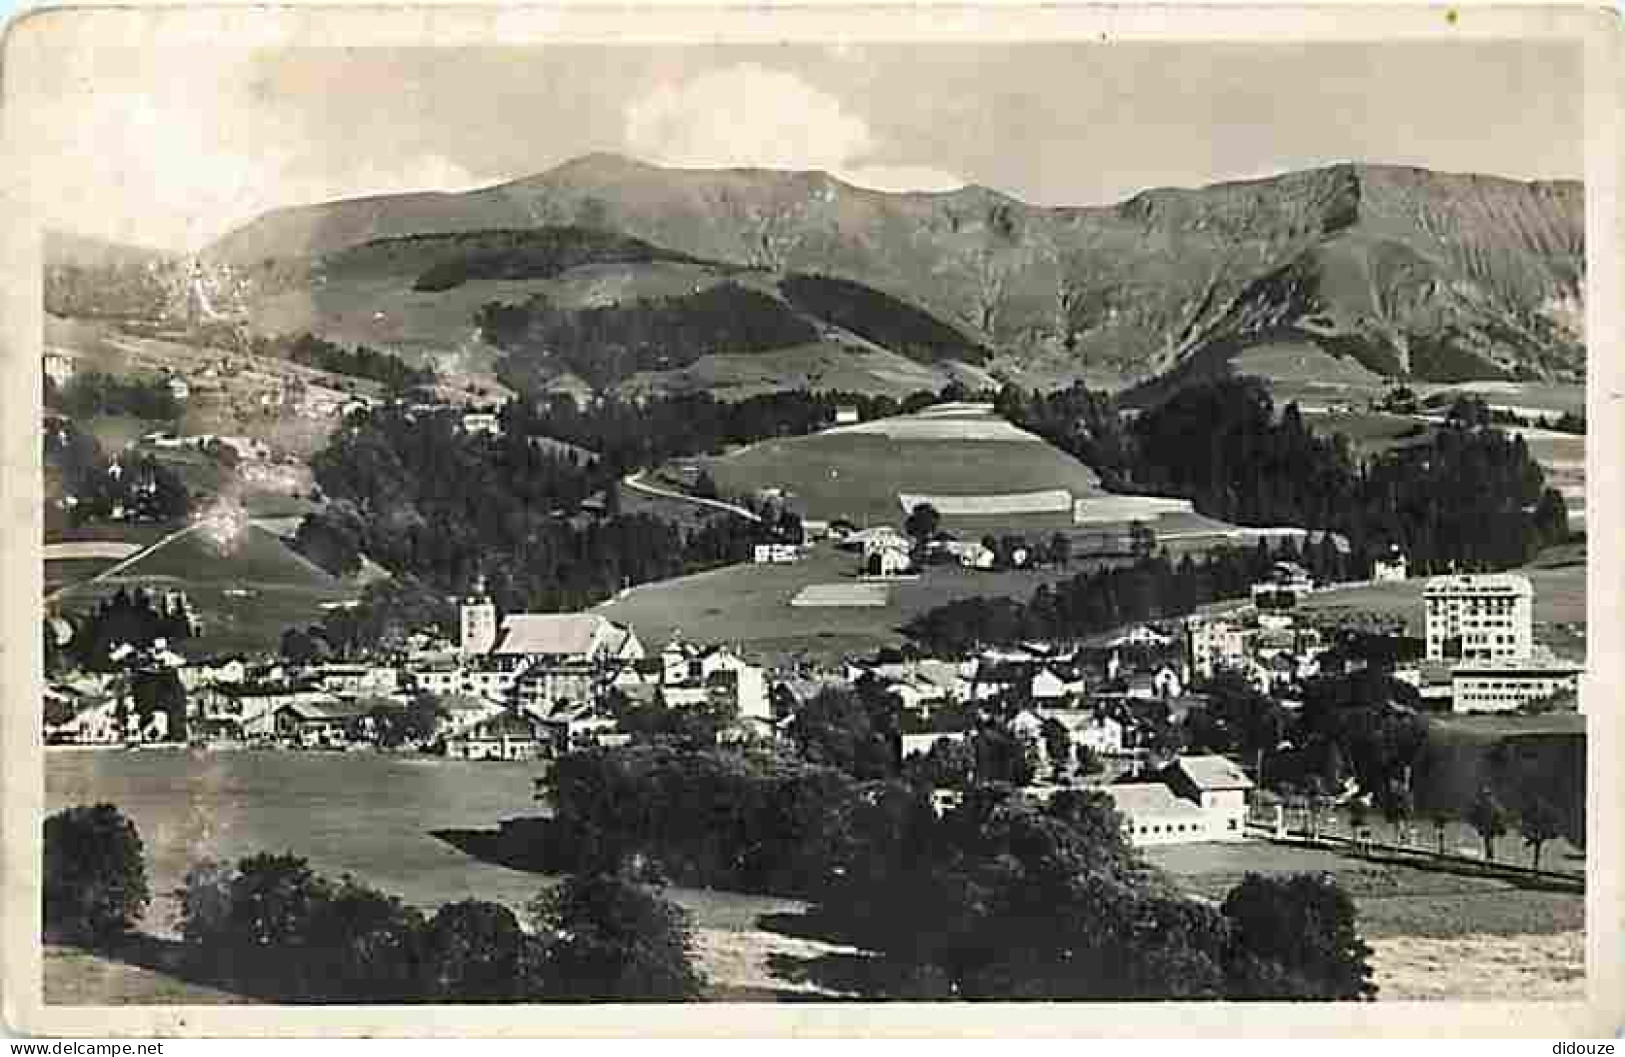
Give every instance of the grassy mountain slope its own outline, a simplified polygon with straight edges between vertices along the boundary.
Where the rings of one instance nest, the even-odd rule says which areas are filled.
[[[820,519],[846,518],[857,523],[900,524],[905,513],[899,495],[997,496],[1062,488],[1079,497],[1101,494],[1099,478],[1092,469],[1037,437],[1013,426],[985,410],[970,408],[961,413],[947,413],[939,407],[914,415],[900,416],[801,437],[764,441],[704,463],[722,492],[743,496],[765,488],[782,488],[805,516]],[[1071,524],[1070,509],[1060,515],[992,515],[991,526],[1026,520],[1052,529]],[[979,518],[958,519],[974,527]]]
[[[781,280],[770,271],[701,259],[607,230],[570,226],[427,234],[380,239],[301,261],[285,261],[254,271],[244,305],[251,328],[268,333],[312,332],[334,342],[386,349],[449,376],[483,384],[491,377],[527,389],[585,385],[596,392],[627,385],[637,391],[704,388],[743,395],[793,384],[900,395],[960,378],[983,385],[989,377],[973,369],[989,352],[964,333],[912,304],[849,281],[794,274]]]
[[[1227,359],[1285,327],[1332,342],[1327,355],[1428,378],[1573,377],[1583,368],[1583,191],[1575,182],[1530,183],[1404,168],[1348,164],[1192,190],[1152,189],[1114,207],[1038,208],[978,186],[940,194],[887,194],[854,187],[818,172],[672,170],[596,154],[527,179],[463,194],[388,196],[276,212],[233,232],[210,249],[209,260],[273,274],[276,261],[309,260],[375,240],[425,233],[568,224],[611,229],[679,254],[776,272],[797,270],[853,280],[926,309],[998,348],[1003,371],[1047,376],[1105,370],[1139,379],[1199,359]]]

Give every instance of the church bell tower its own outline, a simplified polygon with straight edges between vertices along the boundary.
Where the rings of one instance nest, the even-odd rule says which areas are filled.
[[[486,592],[485,578],[482,574],[476,578],[472,594],[460,601],[460,631],[459,650],[465,656],[485,654],[494,646],[497,635],[497,617],[495,604]]]

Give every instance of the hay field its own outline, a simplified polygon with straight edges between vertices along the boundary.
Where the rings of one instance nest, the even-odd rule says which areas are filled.
[[[1380,1000],[1574,998],[1584,994],[1584,894],[1520,889],[1501,881],[1371,862],[1327,851],[1252,841],[1179,845],[1146,850],[1147,860],[1169,873],[1182,890],[1218,900],[1248,873],[1329,872],[1355,899],[1361,934],[1373,948],[1372,962]],[[1502,839],[1507,852],[1515,841]]]
[[[821,544],[799,563],[788,565],[740,564],[633,588],[628,594],[595,607],[595,611],[632,626],[645,644],[663,643],[678,629],[689,640],[734,643],[762,660],[775,661],[802,654],[837,659],[854,652],[866,652],[905,641],[898,628],[918,614],[955,599],[979,595],[1027,600],[1039,585],[1069,578],[1089,566],[1076,560],[1069,569],[1032,572],[974,572],[954,566],[933,566],[917,579],[864,586],[856,578],[861,558]],[[889,597],[885,606],[791,606],[790,601],[806,587],[822,584],[884,587]]]
[[[791,598],[789,605],[793,607],[829,607],[840,608],[863,607],[882,607],[888,604],[889,594],[886,584],[842,582],[813,584],[804,588]]]
[[[844,518],[860,523],[896,523],[901,517],[900,495],[987,496],[1061,489],[1079,497],[1100,494],[1099,478],[1091,468],[1032,435],[972,405],[959,405],[950,411],[906,416],[832,429],[811,436],[762,442],[705,462],[723,492],[746,495],[771,486],[787,490],[805,517],[824,520]]]
[[[190,532],[156,548],[115,575],[66,589],[57,601],[66,612],[85,612],[121,587],[177,588],[185,591],[203,623],[203,634],[178,646],[182,653],[201,656],[223,652],[275,650],[286,627],[317,622],[322,614],[321,604],[351,599],[359,590],[333,577],[289,549],[282,540],[265,528],[247,525],[232,550],[218,551],[198,532]]]

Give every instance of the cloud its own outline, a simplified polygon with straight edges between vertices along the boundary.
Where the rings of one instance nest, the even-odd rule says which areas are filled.
[[[849,183],[879,191],[943,191],[956,190],[964,186],[966,181],[962,178],[933,168],[916,166],[865,165],[852,169],[837,169],[835,175]]]
[[[408,190],[462,190],[490,182],[427,145],[411,144],[392,151],[333,148],[333,137],[324,135],[323,114],[296,99],[254,92],[252,56],[245,52],[187,55],[183,62],[173,53],[155,52],[124,58],[125,65],[96,77],[82,76],[44,102],[37,127],[43,175],[35,191],[46,226],[138,243],[195,250],[231,227],[278,206]]]
[[[838,99],[788,72],[747,63],[703,73],[677,85],[663,85],[626,106],[625,139],[629,150],[644,160],[670,166],[692,168],[752,167],[828,171],[852,183],[883,190],[934,189],[960,186],[964,181],[937,170],[921,167],[870,164],[881,146],[865,119],[847,110]]]

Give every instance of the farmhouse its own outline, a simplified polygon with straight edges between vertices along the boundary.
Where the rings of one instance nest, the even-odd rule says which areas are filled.
[[[366,709],[356,704],[334,700],[327,703],[304,701],[284,704],[273,711],[273,729],[277,739],[306,748],[337,748],[348,744],[353,734],[358,731]]]
[[[446,741],[446,753],[449,758],[472,760],[499,760],[510,761],[533,760],[543,756],[551,743],[551,737],[540,720],[527,714],[504,711],[497,714],[477,719],[448,734]]]
[[[1106,641],[1104,645],[1109,648],[1137,648],[1154,649],[1167,647],[1173,644],[1174,638],[1146,624],[1140,624],[1132,627]]]

